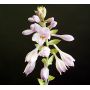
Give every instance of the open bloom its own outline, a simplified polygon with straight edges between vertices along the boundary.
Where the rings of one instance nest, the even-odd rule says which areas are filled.
[[[62,35],[52,34],[52,36],[58,37],[66,41],[73,41],[74,39],[75,38],[71,35],[66,34]]]
[[[46,80],[48,79],[49,75],[49,71],[48,67],[44,66],[41,70],[40,74],[41,78],[41,79]]]
[[[41,28],[41,26],[39,24],[35,23],[31,25],[30,28],[30,29],[25,30],[21,33],[24,35],[29,35],[35,32],[38,32]]]
[[[48,57],[50,54],[50,49],[51,48],[44,46],[39,53],[39,56],[46,57]]]
[[[61,76],[62,72],[64,72],[68,69],[67,68],[64,62],[55,55],[56,63],[56,68],[60,74]]]
[[[46,40],[49,39],[50,39],[50,32],[49,28],[45,27],[41,27],[43,28],[39,29],[39,31],[36,31],[39,33],[35,33],[32,38],[32,41],[34,41],[38,43],[39,45],[43,45]]]
[[[61,58],[67,67],[72,66],[74,66],[75,59],[70,55],[62,51],[55,45],[54,46],[58,51],[61,57]]]
[[[40,22],[40,20],[38,16],[37,15],[33,15],[33,16],[28,18],[29,21],[32,22],[38,22],[36,23]]]

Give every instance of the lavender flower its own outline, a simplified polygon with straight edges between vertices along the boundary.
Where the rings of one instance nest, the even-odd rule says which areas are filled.
[[[38,57],[41,56],[42,58],[42,60],[40,60],[44,65],[44,66],[41,70],[40,74],[40,78],[38,80],[39,84],[42,85],[46,85],[55,78],[54,76],[50,75],[49,70],[49,66],[53,64],[54,57],[56,61],[55,62],[56,68],[58,72],[59,72],[61,76],[62,74],[62,73],[67,71],[70,66],[74,67],[74,64],[75,60],[71,55],[64,52],[60,49],[58,47],[56,44],[57,44],[62,40],[68,41],[69,42],[74,40],[74,37],[71,35],[66,34],[62,35],[58,35],[58,33],[57,35],[58,29],[52,29],[56,27],[57,23],[54,19],[54,17],[53,17],[46,19],[45,19],[47,11],[45,7],[41,6],[42,7],[37,7],[37,10],[35,11],[36,15],[32,15],[34,16],[28,18],[28,22],[29,21],[34,23],[30,25],[30,29],[27,29],[23,31],[22,32],[23,35],[29,35],[33,34],[32,37],[32,42],[33,40],[36,44],[34,45],[36,46],[35,49],[34,49],[26,55],[25,60],[26,63],[27,61],[27,64],[25,68],[24,72],[26,75],[26,76],[33,72],[33,71],[35,68],[37,61]],[[53,36],[56,37],[60,38],[58,39],[52,39],[51,41],[51,37]],[[57,55],[58,52],[60,55],[60,59]],[[47,27],[47,23],[49,24]]]

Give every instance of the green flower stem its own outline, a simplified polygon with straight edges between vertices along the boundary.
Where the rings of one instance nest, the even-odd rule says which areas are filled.
[[[46,63],[46,67],[48,67],[48,58],[50,57],[46,57],[47,61]],[[49,47],[48,42],[48,38],[46,41],[46,46]],[[47,79],[45,82],[45,85],[48,85],[49,83]]]

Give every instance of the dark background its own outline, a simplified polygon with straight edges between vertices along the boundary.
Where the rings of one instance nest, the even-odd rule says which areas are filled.
[[[35,48],[34,44],[36,44],[31,40],[31,36],[24,36],[20,33],[24,30],[28,28],[29,28],[30,23],[27,21],[28,17],[32,16],[34,14],[34,10],[36,10],[37,6],[41,6],[39,5],[0,5],[0,84],[3,85],[35,85],[33,84],[37,85],[38,84],[37,79],[38,78],[40,77],[39,72],[40,74],[40,70],[43,66],[43,64],[41,62],[41,58],[38,58],[38,59],[35,70],[30,75],[26,77],[24,73],[23,75],[23,71],[27,63],[24,62],[25,57],[27,53]],[[75,37],[75,41],[71,42],[67,42],[63,41],[58,45],[60,49],[70,54],[76,59],[75,66],[74,68],[70,68],[65,74],[64,72],[62,76],[60,76],[55,67],[54,62],[52,67],[51,65],[50,68],[50,74],[55,76],[56,77],[55,80],[50,82],[50,84],[55,85],[75,85],[90,84],[90,57],[89,53],[90,43],[90,31],[89,26],[90,18],[89,20],[90,12],[90,5],[44,5],[42,6],[46,6],[48,12],[47,14],[47,18],[53,16],[58,23],[57,29],[59,29],[59,34],[65,34],[65,33],[73,35]]]

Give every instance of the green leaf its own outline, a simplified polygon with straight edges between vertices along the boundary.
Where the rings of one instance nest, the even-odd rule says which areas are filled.
[[[54,48],[55,49],[51,49],[51,53],[54,54],[55,54],[59,51],[58,50]]]
[[[48,80],[51,81],[55,79],[55,77],[51,75],[49,75]]]
[[[46,59],[46,58],[43,58],[42,61],[45,65],[47,60]]]
[[[34,45],[37,47],[40,45],[36,44]]]
[[[50,41],[49,40],[48,45],[52,45],[57,44],[61,41],[58,39],[54,39]]]
[[[50,64],[51,66],[54,58],[53,54],[48,60],[48,67]]]
[[[56,34],[58,31],[58,29],[53,29],[52,31],[51,29],[51,34]]]
[[[38,79],[39,84],[41,85],[45,85],[45,84],[44,80],[40,79]]]
[[[39,44],[35,44],[36,48],[37,48],[39,49],[37,50],[41,50],[43,46],[39,46]],[[38,48],[38,47],[39,47],[40,48]]]

